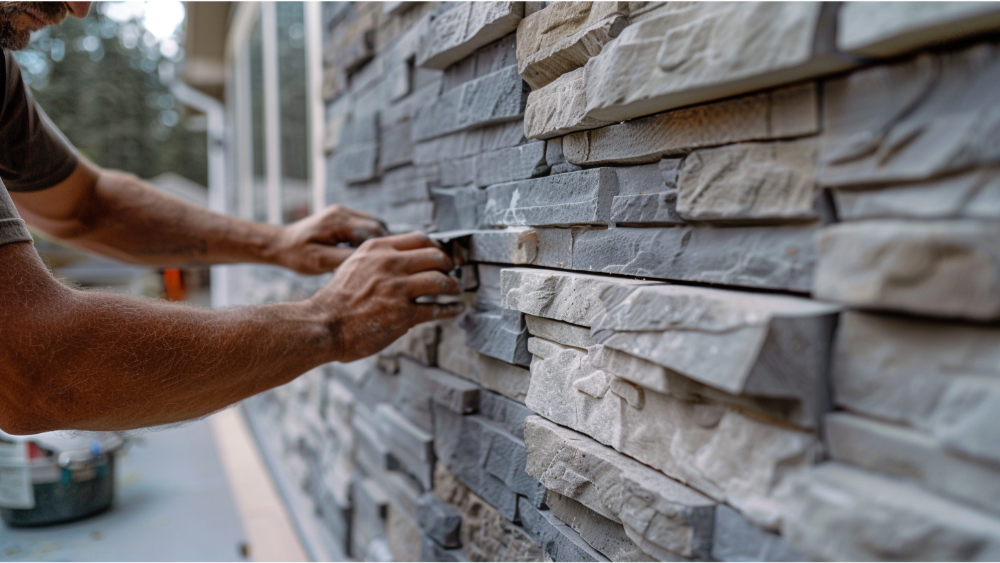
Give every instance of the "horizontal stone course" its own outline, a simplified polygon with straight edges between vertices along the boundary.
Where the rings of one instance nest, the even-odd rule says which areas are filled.
[[[528,447],[528,471],[554,492],[572,499],[613,523],[624,526],[624,533],[648,554],[656,556],[690,557],[708,557],[712,542],[713,514],[717,503],[707,497],[620,453],[585,436],[534,415],[527,420],[525,436]]]
[[[476,127],[511,121],[517,121],[523,117],[527,94],[515,67],[509,67],[470,81],[443,94],[431,104],[418,109],[414,117],[411,132],[414,141],[422,141]]]
[[[517,28],[518,69],[523,79],[534,89],[543,87],[565,73],[581,67],[592,57],[600,52],[602,46],[618,35],[628,23],[629,2],[557,2],[527,17]]]
[[[993,31],[1000,25],[1000,7],[993,3],[961,2],[910,2],[888,3],[880,5],[861,2],[846,2],[839,15],[838,36],[838,48],[848,53],[869,57],[885,57],[903,54],[910,51]]]
[[[837,6],[817,4],[728,3],[720,5],[711,4],[665,5],[647,19],[629,26],[586,65],[587,85],[587,116],[612,121],[623,120],[809,79],[849,68],[853,62],[838,56],[832,43]]]
[[[487,198],[484,210],[484,224],[492,226],[533,226],[587,224],[606,224],[610,216],[611,200],[618,192],[618,181],[614,170],[607,168],[599,168],[510,183],[494,185],[487,188]]]
[[[819,130],[818,87],[813,82],[681,109],[657,115],[640,118],[565,136],[562,148],[568,161],[578,165],[633,164],[654,162],[665,156],[685,154],[695,149],[740,142],[794,138],[816,134]]]
[[[836,404],[854,412],[907,425],[931,436],[945,448],[970,458],[1000,464],[1000,456],[996,447],[1000,437],[994,417],[1000,401],[1000,331],[994,326],[978,326],[850,312],[843,315],[839,326],[833,364],[832,383]]]
[[[1000,519],[936,496],[908,483],[834,463],[827,463],[803,475],[797,480],[789,513],[782,531],[790,544],[808,556],[829,560],[961,560],[988,561],[1000,558]]]
[[[532,355],[532,379],[525,405],[547,419],[582,433],[648,465],[720,502],[727,502],[755,523],[772,528],[779,525],[784,514],[786,478],[818,461],[822,448],[812,434],[778,426],[714,403],[690,403],[639,387],[594,368],[586,361],[586,352],[532,337],[528,343]]]
[[[819,298],[863,308],[987,321],[1000,318],[1000,228],[996,223],[967,220],[949,221],[923,221],[882,220],[832,225],[823,230],[817,244],[818,257],[812,293]]]
[[[1000,515],[1000,472],[997,465],[974,461],[945,447],[931,436],[906,428],[844,413],[835,413],[827,416],[825,428],[831,459],[901,479],[913,481],[942,495],[985,511]]]
[[[608,561],[608,559],[599,553],[584,541],[580,534],[558,519],[548,510],[542,510],[533,506],[522,498],[519,504],[521,517],[524,529],[541,548],[552,561],[577,561],[581,562]]]
[[[433,19],[421,38],[417,60],[417,66],[442,70],[471,54],[477,49],[516,30],[524,14],[523,2],[462,2]]]
[[[548,499],[548,507],[554,516],[574,530],[592,547],[611,561],[658,561],[640,550],[632,540],[628,538],[622,526],[600,515],[572,499],[550,491]]]

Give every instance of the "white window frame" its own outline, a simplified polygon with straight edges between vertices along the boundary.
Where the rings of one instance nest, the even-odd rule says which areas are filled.
[[[281,226],[283,212],[280,105],[278,85],[278,53],[275,2],[243,3],[236,5],[227,42],[227,88],[233,91],[228,97],[233,107],[227,108],[229,114],[232,166],[234,181],[238,196],[238,209],[234,210],[240,217],[252,220],[254,211],[253,144],[253,121],[250,78],[250,41],[257,22],[261,24],[262,40],[264,131],[264,162],[267,223]],[[322,16],[320,2],[303,2],[304,13],[307,86],[309,157],[308,178],[311,194],[310,203],[311,213],[325,206],[325,168],[323,164],[323,141],[325,117],[322,99]]]

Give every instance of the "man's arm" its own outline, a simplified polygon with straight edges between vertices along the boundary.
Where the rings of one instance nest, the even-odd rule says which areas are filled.
[[[308,301],[218,310],[200,309],[157,301],[67,288],[52,278],[28,242],[0,246],[0,322],[4,328],[0,344],[0,428],[17,435],[59,429],[118,430],[171,423],[208,414],[244,398],[289,381],[313,367],[332,361],[351,361],[377,352],[420,322],[457,315],[461,306],[414,303],[418,296],[460,293],[455,281],[443,273],[452,268],[451,260],[425,236],[415,233],[371,240],[363,244],[338,270],[329,284]]]
[[[353,249],[335,247],[338,242],[358,244],[370,238],[387,234],[383,226],[371,216],[336,205],[290,226],[282,227],[251,222],[215,213],[187,203],[163,193],[132,175],[100,168],[82,159],[68,179],[48,189],[34,192],[12,192],[11,196],[23,218],[35,228],[78,247],[134,264],[157,266],[174,266],[244,262],[280,265],[304,274],[317,274],[333,270],[350,255]]]

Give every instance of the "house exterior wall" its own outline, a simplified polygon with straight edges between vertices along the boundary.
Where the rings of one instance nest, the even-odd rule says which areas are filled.
[[[1000,556],[1000,155],[1000,51],[997,4],[563,2],[375,3],[323,4],[326,199],[382,216],[393,231],[430,231],[460,262],[466,312],[460,319],[421,324],[379,355],[349,364],[331,364],[245,402],[246,411],[315,555],[373,560],[602,560],[995,559]],[[330,277],[304,278],[273,268],[240,266],[227,273],[228,303],[254,303],[303,298]]]

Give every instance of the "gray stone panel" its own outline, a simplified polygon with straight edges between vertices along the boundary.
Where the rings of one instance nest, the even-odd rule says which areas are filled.
[[[973,460],[957,452],[952,451],[929,435],[899,426],[844,413],[836,413],[826,416],[826,437],[831,458],[836,461],[915,482],[942,495],[985,511],[1000,515],[1000,471],[995,464]]]
[[[833,387],[837,404],[854,412],[907,425],[928,434],[944,447],[967,457],[1000,464],[1000,432],[994,418],[1000,407],[1000,330],[992,326],[966,325],[850,312],[843,315],[839,326],[833,366]]]
[[[618,121],[800,81],[850,68],[852,62],[836,55],[832,42],[837,7],[814,3],[734,3],[723,4],[666,5],[659,8],[656,14],[628,27],[587,64],[587,115],[599,119]]]
[[[572,499],[554,492],[549,492],[548,506],[553,515],[578,533],[592,547],[611,561],[659,561],[638,548],[635,543],[627,536],[622,525],[614,522],[598,514]]]
[[[539,141],[517,146],[479,154],[475,158],[474,163],[475,175],[475,184],[481,187],[508,182],[533,178],[547,174],[549,170],[545,157],[545,142]]]
[[[586,231],[575,237],[573,245],[573,269],[599,273],[616,274],[668,280],[686,281],[802,292],[810,292],[816,253],[814,243],[817,225],[771,227],[727,227],[623,228]]]
[[[845,52],[866,57],[889,57],[948,42],[956,42],[968,37],[994,32],[1000,25],[1000,5],[993,2],[898,2],[875,4],[864,2],[846,2],[840,13],[838,29],[838,47]]]
[[[498,226],[540,226],[586,224],[606,224],[609,219],[612,198],[618,193],[618,182],[614,170],[609,168],[598,168],[528,180],[490,186],[487,190],[487,199],[484,212],[485,225]]]
[[[442,70],[456,62],[472,54],[479,48],[515,31],[524,14],[523,2],[463,2],[439,15],[431,21],[420,41],[417,64],[422,67]]]
[[[823,91],[823,134],[820,155],[820,181],[825,187],[866,188],[887,184],[922,181],[1000,162],[1000,146],[994,140],[1000,127],[1000,114],[996,109],[1000,99],[1000,89],[993,87],[1000,79],[1000,46],[994,43],[984,43],[960,51],[941,54],[926,53],[899,63],[872,67],[826,82]]]
[[[597,129],[567,135],[563,141],[563,149],[568,161],[578,165],[631,164],[655,162],[665,156],[683,155],[695,149],[740,142],[794,138],[819,133],[818,87],[813,83],[806,83],[717,102],[680,109],[657,115],[618,123]]]
[[[421,496],[417,509],[417,519],[422,530],[430,540],[445,548],[455,548],[461,546],[460,529],[462,516],[456,507],[440,499],[433,494],[428,492]]]
[[[553,492],[570,498],[617,525],[644,552],[662,559],[686,557],[707,558],[712,545],[714,513],[717,505],[713,500],[645,465],[583,435],[536,416],[528,419],[525,436],[529,451],[527,470]],[[554,512],[559,500],[552,500]]]
[[[596,369],[587,362],[585,352],[532,337],[528,342],[532,355],[532,380],[525,406],[552,421],[587,435],[690,486],[719,501],[727,502],[758,524],[772,528],[778,526],[784,513],[787,477],[816,462],[821,454],[821,446],[812,434],[782,427],[716,403],[691,403],[645,389]]]
[[[967,220],[918,222],[897,220],[882,220],[832,225],[822,231],[818,244],[818,257],[813,292],[818,298],[839,302],[856,307],[986,321],[1000,318],[1000,227],[997,223]]]
[[[522,118],[527,97],[524,86],[514,67],[509,67],[465,83],[444,93],[431,104],[417,110],[412,127],[413,140],[422,141],[476,127],[518,120]]]
[[[785,522],[783,533],[791,545],[807,556],[828,560],[939,560],[988,561],[1000,558],[1000,519],[944,499],[906,482],[833,463],[827,463],[801,476],[791,497],[794,501]]]
[[[608,559],[599,553],[584,541],[580,534],[554,516],[551,511],[538,509],[522,498],[519,503],[522,524],[525,530],[538,545],[542,547],[548,558],[554,561],[570,561],[583,562],[608,561]]]

